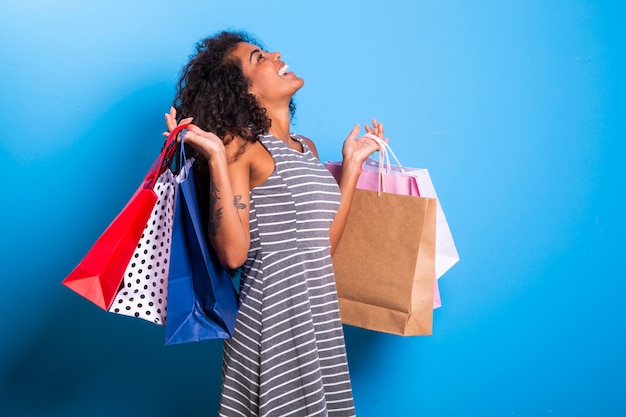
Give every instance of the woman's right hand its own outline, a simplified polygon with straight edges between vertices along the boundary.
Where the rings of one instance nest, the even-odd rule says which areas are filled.
[[[172,106],[169,113],[165,113],[165,118],[168,131],[163,133],[164,136],[169,136],[169,133],[178,126],[186,124],[188,125],[184,138],[185,142],[192,146],[205,156],[205,157],[209,162],[216,157],[225,156],[225,148],[223,142],[218,136],[211,132],[208,132],[191,123],[194,118],[191,117],[183,119],[179,122],[176,121],[176,109]]]

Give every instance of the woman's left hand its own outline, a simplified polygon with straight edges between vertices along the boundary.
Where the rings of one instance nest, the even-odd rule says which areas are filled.
[[[342,151],[344,163],[352,163],[356,164],[360,167],[363,163],[371,154],[380,149],[379,144],[373,139],[363,136],[359,138],[360,126],[356,125],[352,130],[344,142]],[[384,128],[382,123],[379,123],[376,119],[372,119],[372,127],[365,125],[365,129],[368,134],[374,135],[388,143],[388,138],[384,138]]]
[[[342,151],[343,155],[343,159],[341,175],[338,182],[341,190],[341,200],[339,208],[330,228],[331,254],[335,249],[345,227],[355,189],[362,170],[362,166],[365,161],[371,154],[380,149],[380,145],[376,140],[366,136],[361,136],[359,139],[360,126],[356,125],[352,130],[344,142]],[[378,123],[377,119],[372,119],[372,127],[365,125],[366,134],[374,135],[385,142],[389,142],[384,136],[384,129],[382,123]]]

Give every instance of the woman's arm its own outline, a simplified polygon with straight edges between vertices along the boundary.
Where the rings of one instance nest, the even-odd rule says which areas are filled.
[[[373,153],[379,149],[379,145],[372,139],[365,137],[357,138],[360,128],[357,124],[352,130],[347,139],[344,141],[342,171],[339,181],[339,185],[341,192],[340,206],[330,228],[330,233],[331,253],[333,253],[340,239],[346,224],[357,182],[360,175],[363,162]],[[383,125],[374,119],[372,128],[366,125],[365,128],[367,133],[374,134],[382,139],[384,135],[384,130]]]
[[[210,172],[209,209],[209,218],[208,233],[209,239],[223,266],[233,269],[237,268],[245,262],[250,245],[249,222],[249,211],[250,171],[249,158],[243,156],[235,159],[237,143],[241,142],[236,138],[225,147],[221,139],[210,132],[206,132],[194,125],[190,125],[185,136],[185,142],[195,147],[207,158]]]
[[[242,265],[246,260],[250,244],[249,219],[250,195],[250,168],[249,159],[243,155],[237,159],[238,149],[235,149],[238,138],[229,143],[226,147],[226,159],[218,158],[213,162],[209,159],[210,173],[210,188],[209,238],[222,264],[229,268],[234,269]]]
[[[228,268],[234,269],[240,266],[245,262],[250,245],[249,222],[249,205],[250,175],[249,157],[234,158],[239,149],[237,144],[242,142],[236,138],[225,147],[221,139],[212,133],[203,130],[193,124],[189,124],[184,139],[186,143],[194,147],[206,157],[210,172],[209,209],[209,220],[208,233],[209,239],[219,258],[221,263]],[[175,113],[166,116],[169,131],[176,126]],[[187,124],[192,120],[188,119],[180,122]]]

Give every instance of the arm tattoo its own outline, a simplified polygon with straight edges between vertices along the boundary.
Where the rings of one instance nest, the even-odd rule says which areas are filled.
[[[246,208],[246,204],[242,203],[241,204],[242,195],[236,195],[233,202],[235,207],[239,210],[242,210]]]
[[[218,234],[218,230],[221,224],[222,212],[222,207],[218,208],[215,208],[218,201],[220,199],[218,195],[219,190],[215,186],[212,182],[211,184],[210,201],[210,209],[211,211],[209,224],[208,226],[209,232],[212,236],[216,236]]]

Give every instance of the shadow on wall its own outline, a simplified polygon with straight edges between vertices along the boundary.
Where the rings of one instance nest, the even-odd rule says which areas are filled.
[[[206,415],[217,409],[221,371],[221,341],[212,341],[164,347],[164,328],[141,320],[107,313],[67,290],[61,289],[67,292],[31,333],[32,337],[12,359],[2,374],[0,389],[3,398],[0,414],[14,416],[145,416]]]
[[[5,302],[6,313],[15,311],[16,318],[3,314],[9,329],[2,337],[2,342],[11,346],[11,355],[0,360],[0,415],[13,417],[32,416],[116,416],[189,416],[213,414],[218,405],[221,376],[221,340],[164,347],[164,328],[142,320],[107,313],[61,285],[62,280],[72,269],[134,192],[157,154],[164,139],[159,134],[164,126],[163,115],[171,102],[171,85],[159,84],[133,91],[91,121],[84,121],[86,129],[77,143],[53,156],[31,164],[22,179],[21,189],[38,189],[40,201],[53,201],[47,216],[38,215],[39,205],[29,204],[14,215],[8,227],[7,253],[6,284],[17,285],[14,300]],[[66,181],[62,187],[40,186],[42,175],[51,172]],[[19,314],[25,305],[12,309],[10,303],[23,303],[25,299],[31,300],[30,310]],[[11,339],[10,328],[20,326],[20,337]],[[23,253],[40,254],[35,263]]]
[[[169,346],[163,346],[164,328],[139,319],[107,313],[58,284],[59,299],[32,331],[31,336],[2,372],[0,382],[0,391],[3,396],[0,414],[14,417],[25,416],[102,416],[131,417],[144,416],[159,417],[212,415],[218,406],[221,377],[221,341],[210,341]],[[346,334],[352,377],[356,377],[369,368],[367,352],[376,351],[375,345],[382,340],[379,334],[346,326]]]

